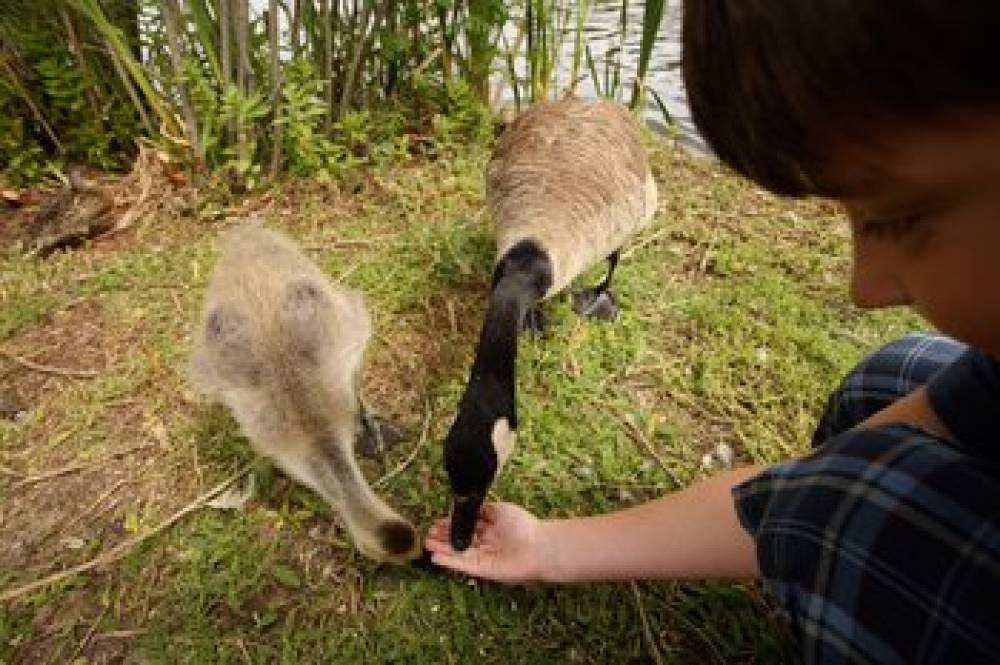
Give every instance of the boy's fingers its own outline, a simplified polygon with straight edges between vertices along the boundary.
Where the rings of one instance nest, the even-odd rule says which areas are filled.
[[[433,563],[456,571],[475,576],[481,575],[483,571],[483,564],[481,556],[478,552],[470,549],[460,553],[456,553],[453,551],[440,551],[432,553],[432,559]]]
[[[449,539],[446,534],[442,537],[432,534],[428,534],[424,541],[425,547],[432,552],[453,552]]]
[[[431,535],[437,538],[448,536],[450,529],[450,524],[448,520],[441,519],[435,522],[428,530],[428,535]]]
[[[495,516],[496,506],[496,502],[487,502],[481,506],[479,514],[479,520],[482,521],[488,520],[492,521]]]

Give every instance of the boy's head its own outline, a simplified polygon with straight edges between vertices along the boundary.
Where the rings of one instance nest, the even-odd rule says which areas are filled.
[[[694,121],[720,158],[734,169],[779,194],[828,196],[844,202],[851,218],[854,243],[853,297],[860,306],[911,305],[945,332],[1000,355],[1000,8],[997,2],[976,0],[688,0],[684,1],[683,66]]]

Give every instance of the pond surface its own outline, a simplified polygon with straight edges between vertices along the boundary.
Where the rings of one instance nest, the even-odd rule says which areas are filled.
[[[628,103],[631,97],[633,82],[637,72],[645,2],[637,0],[628,3],[625,25],[623,31],[620,0],[600,0],[592,4],[584,25],[586,42],[589,46],[599,81],[595,85],[585,60],[581,66],[577,94],[584,97],[595,97],[607,90],[604,81],[606,71],[612,72],[620,66],[621,89],[619,98]],[[681,73],[681,1],[675,0],[666,7],[654,46],[647,75],[647,86],[657,93],[677,127],[685,144],[699,150],[708,151],[691,120]],[[557,62],[557,90],[562,91],[571,80],[576,16],[571,10],[567,23],[569,28],[563,40]],[[654,129],[665,129],[665,117],[652,95],[647,95],[643,116]],[[526,67],[523,58],[514,65],[519,77],[525,75]],[[516,29],[510,28],[506,37],[511,43],[516,39]],[[503,96],[504,101],[510,101],[508,89]]]

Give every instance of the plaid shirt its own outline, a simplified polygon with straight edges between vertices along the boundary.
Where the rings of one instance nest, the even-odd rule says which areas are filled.
[[[806,663],[1000,663],[1000,462],[985,433],[995,435],[1000,417],[1000,371],[996,362],[945,337],[913,335],[893,343],[865,359],[832,396],[814,437],[815,451],[803,459],[775,466],[733,489],[741,524],[754,536],[763,581],[785,613]],[[960,443],[952,445],[913,426],[898,424],[855,430],[851,427],[925,382],[936,411]]]

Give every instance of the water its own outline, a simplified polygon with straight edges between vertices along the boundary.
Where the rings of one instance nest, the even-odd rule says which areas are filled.
[[[631,0],[628,7],[625,35],[621,25],[621,0],[594,0],[583,28],[599,76],[603,78],[605,62],[620,63],[621,99],[626,102],[630,99],[634,79],[637,71],[645,2],[641,0]],[[681,26],[681,0],[674,0],[667,4],[651,57],[646,84],[659,95],[675,124],[683,143],[701,152],[709,152],[691,120],[680,68],[681,56],[680,36]],[[556,90],[562,91],[569,82],[572,65],[576,14],[571,11],[566,24],[569,28],[566,32],[558,59]],[[647,94],[643,117],[655,130],[666,130],[666,122],[663,114],[651,95]],[[577,86],[577,95],[585,97],[597,97],[597,92],[585,60],[581,65],[580,74],[584,76]],[[267,0],[251,0],[252,13],[257,17],[267,7]],[[511,21],[506,28],[506,37],[510,44],[516,39],[517,27]],[[514,64],[518,77],[525,77],[526,69],[523,58]],[[500,96],[501,102],[512,102],[513,98],[508,87]],[[280,30],[287,31],[285,12],[280,12]],[[507,69],[502,61],[496,65],[501,70]],[[574,10],[576,2],[559,2],[573,5]]]
[[[621,27],[621,0],[604,0],[593,3],[584,26],[585,39],[590,48],[600,82],[599,87],[594,85],[590,70],[585,61],[581,64],[580,73],[582,77],[575,91],[579,97],[598,97],[598,87],[604,91],[604,74],[606,61],[614,68],[616,62],[620,62],[621,99],[627,103],[631,98],[633,82],[637,72],[643,20],[644,1],[629,2],[625,34]],[[691,119],[681,72],[681,2],[675,0],[665,8],[662,24],[657,33],[647,74],[646,85],[657,93],[670,115],[683,142],[690,147],[708,152],[703,140],[698,134]],[[570,82],[573,56],[576,15],[571,13],[567,24],[570,28],[564,38],[558,58],[555,89],[561,93]],[[666,130],[666,119],[651,94],[647,94],[643,117],[653,129]],[[514,65],[518,78],[526,75],[526,65],[523,58]],[[506,36],[511,44],[516,37],[516,30],[511,28]],[[502,101],[512,101],[512,95],[508,89],[502,93]]]

